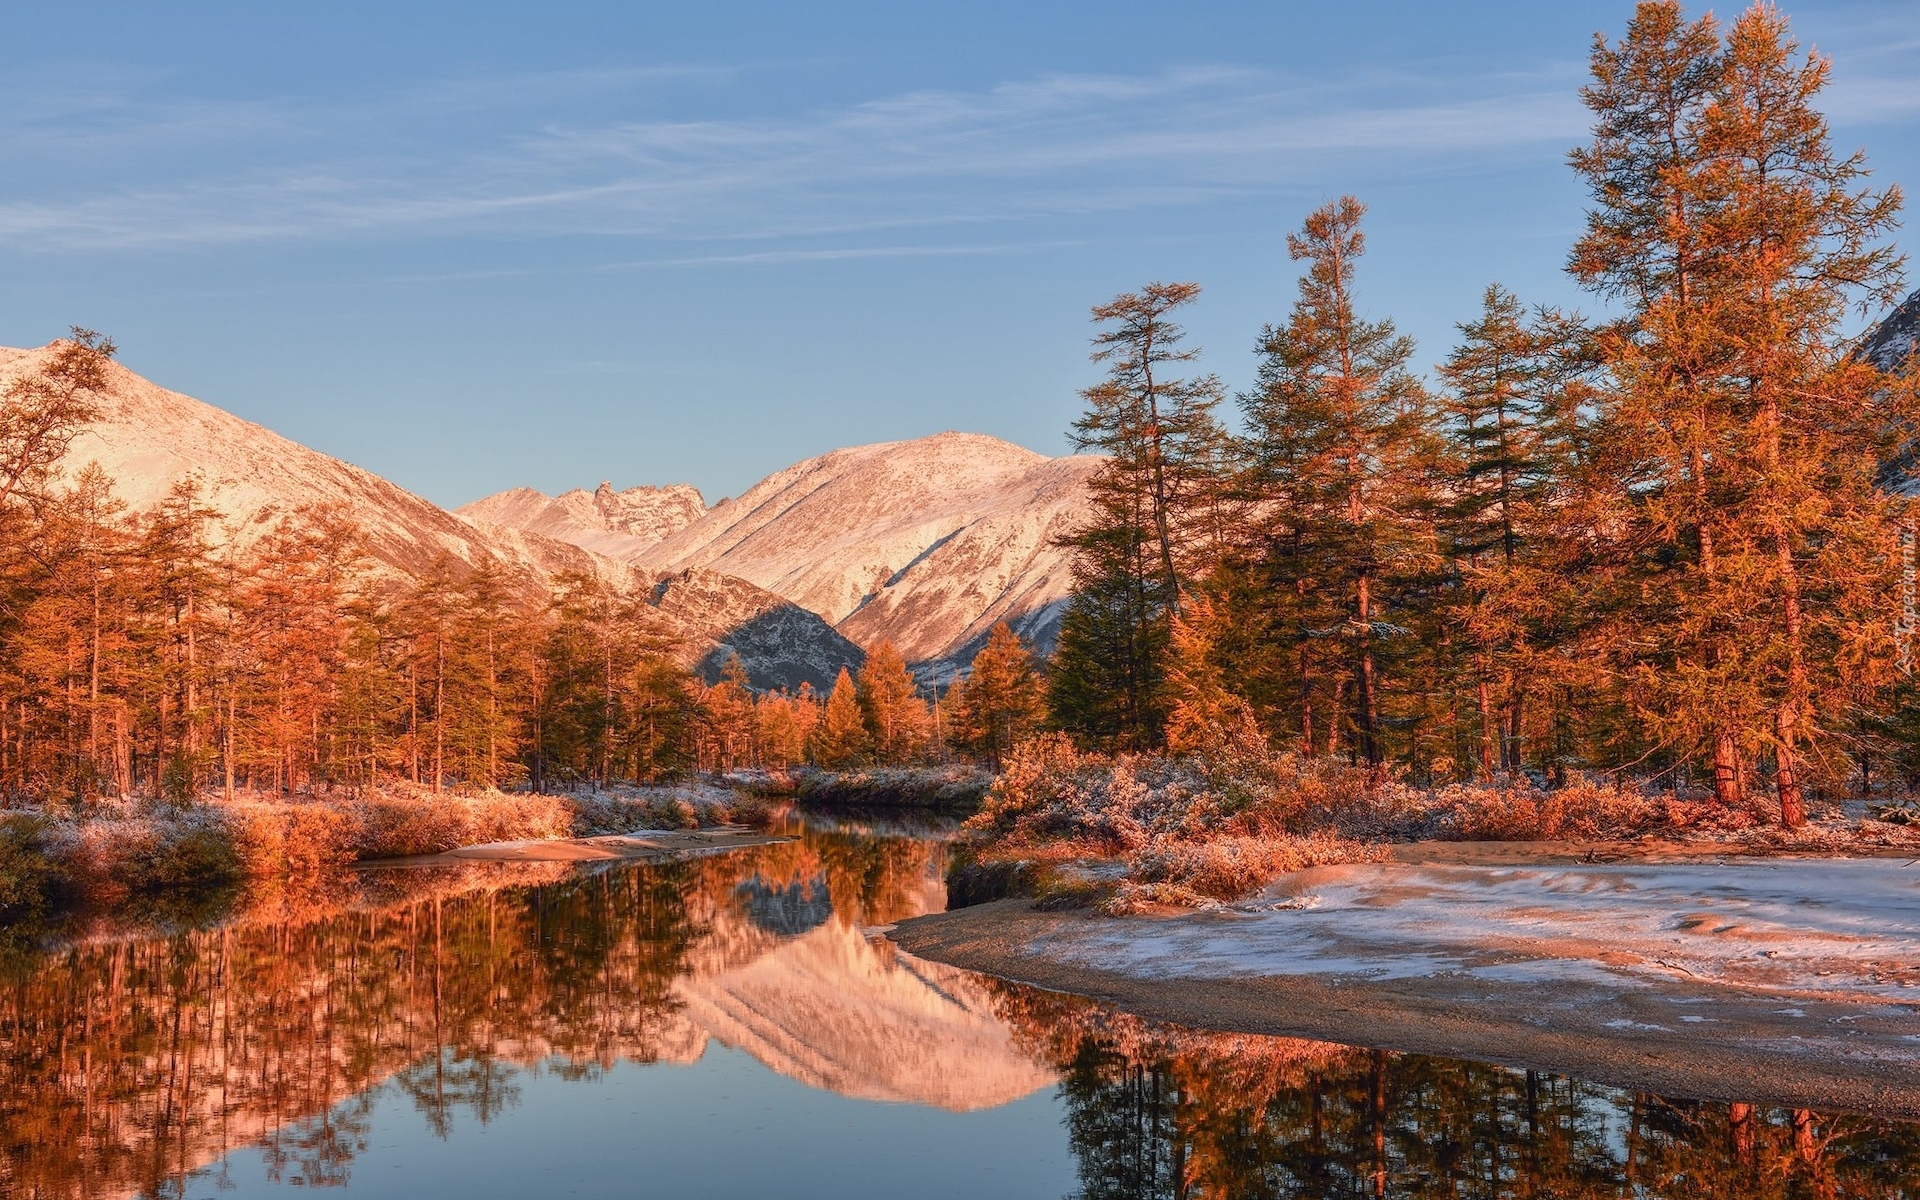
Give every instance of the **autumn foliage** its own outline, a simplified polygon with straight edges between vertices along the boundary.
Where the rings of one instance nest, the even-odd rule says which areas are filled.
[[[1604,304],[1606,318],[1529,307],[1496,283],[1430,380],[1417,376],[1414,344],[1365,309],[1366,205],[1344,196],[1310,212],[1286,244],[1302,271],[1291,311],[1260,334],[1255,385],[1239,396],[1239,427],[1215,419],[1218,385],[1195,370],[1169,313],[1198,299],[1194,284],[1155,284],[1095,308],[1094,358],[1108,368],[1073,430],[1082,444],[1111,456],[1094,487],[1094,515],[1072,539],[1079,571],[1048,687],[1051,721],[1088,748],[1191,754],[1216,728],[1249,724],[1297,756],[1392,771],[1419,784],[1558,789],[1585,775],[1682,796],[1709,792],[1730,820],[1763,796],[1782,826],[1800,827],[1814,799],[1871,791],[1875,779],[1920,784],[1912,689],[1896,641],[1902,530],[1910,529],[1909,499],[1891,486],[1920,415],[1920,371],[1884,373],[1856,355],[1855,321],[1897,300],[1903,260],[1888,240],[1903,200],[1897,187],[1873,185],[1863,156],[1836,153],[1819,102],[1829,63],[1798,48],[1777,8],[1758,4],[1729,23],[1687,16],[1675,0],[1646,0],[1617,40],[1596,37],[1584,99],[1593,136],[1569,158],[1590,199],[1567,269]]]

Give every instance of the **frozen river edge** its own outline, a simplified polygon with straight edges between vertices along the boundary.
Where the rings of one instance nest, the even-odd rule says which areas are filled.
[[[1007,900],[904,922],[890,936],[909,954],[1110,1003],[1137,1014],[1206,1029],[1302,1037],[1532,1068],[1665,1095],[1920,1118],[1920,866],[1897,859],[1781,858],[1547,863],[1464,845],[1456,855],[1439,848],[1395,862],[1312,869],[1284,877],[1254,899],[1215,910],[1106,917],[1083,911],[1041,912],[1024,900]]]

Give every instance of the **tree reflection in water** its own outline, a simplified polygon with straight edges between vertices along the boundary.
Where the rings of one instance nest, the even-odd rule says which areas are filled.
[[[195,1178],[219,1185],[227,1153],[253,1145],[270,1179],[308,1186],[350,1186],[355,1161],[374,1140],[375,1096],[401,1095],[442,1139],[514,1108],[527,1069],[592,1080],[620,1062],[693,1061],[736,1006],[788,1005],[788,1029],[751,1050],[772,1068],[814,1086],[962,1111],[1008,1102],[1059,1075],[1058,1101],[1085,1197],[1880,1197],[1920,1195],[1920,1141],[1913,1126],[1734,1105],[1664,1101],[1538,1074],[1284,1039],[1196,1033],[1143,1022],[1082,1001],[893,958],[859,931],[940,906],[940,844],[849,829],[695,861],[585,873],[566,865],[483,866],[361,874],[316,892],[240,894],[225,912],[150,913],[145,930],[82,925],[0,932],[0,1194],[37,1197],[182,1196]]]
[[[457,1117],[485,1123],[516,1102],[515,1072],[532,1064],[569,1078],[592,1078],[619,1062],[688,1061],[701,1053],[706,1035],[683,1017],[674,980],[762,955],[781,938],[734,914],[743,894],[781,891],[832,898],[838,919],[863,927],[937,907],[943,848],[928,840],[811,832],[800,841],[669,865],[631,865],[584,875],[570,865],[486,866],[382,872],[337,880],[313,893],[241,895],[211,928],[138,937],[122,931],[9,929],[0,962],[0,1194],[51,1198],[183,1194],[188,1177],[236,1148],[259,1144],[270,1178],[314,1186],[343,1184],[368,1140],[369,1092],[389,1082],[409,1098],[436,1134],[447,1137]]]
[[[1149,1023],[1073,998],[1001,984],[998,1005],[1026,1045],[1061,1071],[1067,1128],[1086,1200],[1186,1200],[1269,1197],[1404,1198],[1558,1197],[1880,1198],[1920,1196],[1920,1126],[1736,1104],[1664,1100],[1537,1073],[1456,1060],[1357,1049],[1289,1039],[1202,1033]]]

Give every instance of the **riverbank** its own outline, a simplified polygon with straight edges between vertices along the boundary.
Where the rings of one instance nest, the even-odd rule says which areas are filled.
[[[775,770],[738,771],[719,777],[726,785],[769,800],[792,800],[814,809],[889,810],[914,810],[948,816],[970,816],[978,810],[996,777],[984,767],[967,761],[937,765],[834,770],[805,766]]]
[[[1634,860],[1615,842],[1575,849],[1482,845],[1402,847],[1399,861],[1313,868],[1287,875],[1247,900],[1203,911],[1154,909],[1128,916],[1037,910],[1029,900],[1006,900],[905,922],[890,935],[909,954],[1111,1003],[1140,1015],[1208,1029],[1311,1038],[1372,1047],[1475,1058],[1669,1095],[1920,1117],[1920,867],[1905,859],[1737,858],[1698,848],[1669,848]]]
[[[625,834],[767,824],[775,807],[766,800],[729,787],[694,782],[651,787],[624,786],[567,793],[439,792],[401,782],[363,791],[281,796],[242,793],[231,800],[209,795],[183,805],[153,801],[96,801],[80,810],[58,806],[0,811],[0,920],[54,905],[114,903],[136,895],[197,891],[245,880],[317,878],[369,861],[445,854],[460,848],[505,843],[532,845]]]
[[[438,866],[471,862],[558,863],[613,861],[666,862],[688,857],[791,840],[780,835],[739,827],[717,827],[703,830],[650,830],[621,834],[571,838],[496,841],[455,848],[444,853],[358,863],[363,868]]]

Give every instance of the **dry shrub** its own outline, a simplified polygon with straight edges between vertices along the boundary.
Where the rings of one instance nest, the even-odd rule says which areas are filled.
[[[356,813],[316,803],[236,806],[228,811],[240,828],[239,840],[247,874],[253,878],[309,878],[335,873],[354,861],[362,830]]]
[[[1578,776],[1562,787],[1546,790],[1525,777],[1486,783],[1456,783],[1428,788],[1414,786],[1386,771],[1315,762],[1304,767],[1300,776],[1307,825],[1370,840],[1499,840],[1624,839],[1663,829],[1682,830],[1704,825],[1722,828],[1747,820],[1745,814],[1729,814],[1712,803],[1695,803],[1647,793],[1630,781],[1600,783]]]
[[[827,806],[909,807],[952,813],[976,811],[994,780],[990,772],[969,763],[937,766],[875,768],[851,771],[830,771],[806,768],[791,773],[794,784],[791,794],[804,803]]]
[[[980,812],[966,826],[978,842],[996,852],[1031,856],[1038,848],[1068,846],[1123,859],[1128,882],[1114,903],[1192,903],[1241,897],[1283,872],[1321,863],[1369,861],[1379,853],[1332,830],[1301,829],[1311,796],[1325,800],[1318,780],[1304,776],[1294,756],[1270,754],[1254,730],[1230,730],[1222,738],[1181,760],[1128,754],[1112,759],[1079,751],[1061,734],[1033,739],[1016,748]]]
[[[471,811],[470,826],[477,841],[552,839],[571,836],[574,816],[571,806],[557,796],[507,793],[487,793],[482,797],[462,798]]]
[[[335,873],[353,861],[363,824],[355,814],[319,804],[302,804],[283,809],[280,819],[282,830],[282,875],[298,879]]]
[[[568,797],[563,801],[571,814],[571,834],[577,836],[619,834],[651,829],[690,829],[723,823],[766,824],[771,818],[773,803],[766,797],[700,783],[646,787],[623,787]]]
[[[462,823],[454,812],[443,806],[408,798],[378,796],[365,799],[354,805],[359,821],[355,847],[359,857],[374,859],[436,853],[461,846]]]
[[[45,818],[33,815],[10,815],[0,817],[0,916],[39,909],[56,895],[68,882],[49,851],[51,826]]]
[[[1272,752],[1256,729],[1244,721],[1197,743],[1194,753],[1178,758],[1137,755],[1106,756],[1079,751],[1063,734],[1033,739],[1016,748],[967,830],[984,854],[1032,857],[1040,847],[1069,847],[1076,853],[1118,858],[1126,862],[1128,886],[1114,902],[1121,907],[1144,902],[1196,903],[1242,896],[1279,874],[1309,865],[1378,860],[1378,843],[1424,839],[1477,840],[1625,839],[1656,831],[1735,830],[1752,818],[1705,802],[1648,793],[1630,782],[1575,780],[1551,790],[1521,776],[1496,783],[1416,787],[1392,771]]]
[[[692,828],[733,819],[769,820],[766,802],[723,788],[700,785],[622,789],[580,801],[560,796],[494,792],[440,793],[401,782],[376,792],[327,799],[242,796],[231,802],[212,799],[190,807],[139,801],[101,801],[82,818],[64,813],[25,813],[0,819],[0,912],[30,910],[58,891],[97,900],[116,900],[132,892],[204,887],[237,879],[323,881],[357,860],[427,854],[485,842],[552,839],[583,834],[666,828]]]
[[[1167,840],[1156,843],[1128,857],[1128,878],[1144,884],[1168,884],[1214,900],[1233,900],[1259,889],[1279,875],[1313,866],[1378,861],[1385,857],[1384,847],[1362,844],[1325,831],[1303,835],[1227,836],[1203,841]]]
[[[575,807],[562,797],[489,791],[468,793],[435,792],[422,788],[405,786],[352,801],[348,807],[359,823],[354,850],[358,858],[380,858],[439,853],[463,846],[490,842],[551,839],[572,836],[575,823]]]
[[[151,822],[155,834],[142,848],[142,853],[127,856],[121,867],[128,886],[139,891],[157,891],[186,886],[203,886],[241,879],[245,869],[227,824],[218,817],[197,819]]]

